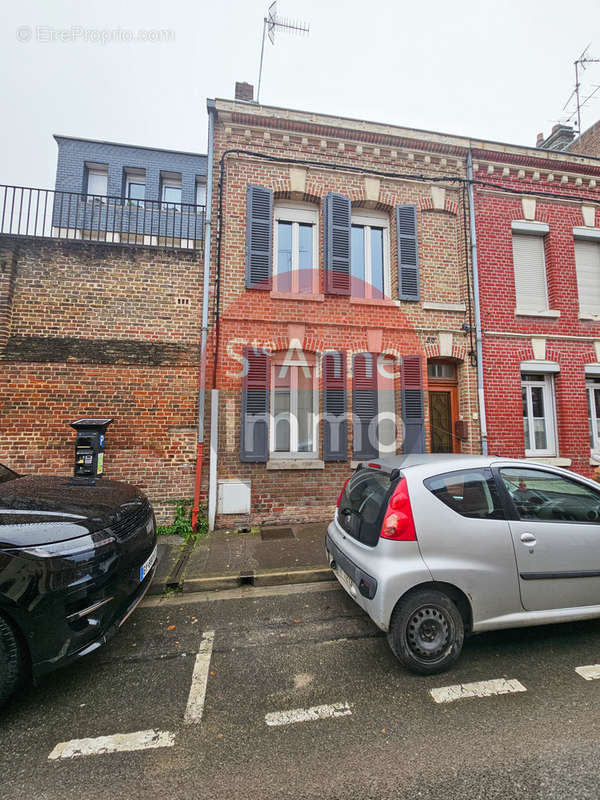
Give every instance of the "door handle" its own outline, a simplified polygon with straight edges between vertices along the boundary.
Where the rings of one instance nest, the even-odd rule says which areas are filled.
[[[536,544],[536,538],[533,534],[529,533],[523,533],[520,537],[521,542],[527,545],[528,545],[532,546]]]

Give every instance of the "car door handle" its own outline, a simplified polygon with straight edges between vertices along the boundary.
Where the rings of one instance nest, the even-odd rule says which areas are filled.
[[[536,538],[533,534],[529,533],[523,533],[520,537],[521,542],[527,545],[531,545],[531,546],[536,544]]]

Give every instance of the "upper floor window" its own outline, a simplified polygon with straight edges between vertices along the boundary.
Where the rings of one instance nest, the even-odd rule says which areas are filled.
[[[389,239],[389,223],[386,216],[362,209],[352,214],[351,237],[351,294],[356,297],[371,299],[380,299],[390,294]]]
[[[600,243],[575,239],[575,254],[580,314],[584,316],[600,315]]]
[[[95,196],[99,198],[104,198],[107,196],[108,182],[108,169],[107,165],[93,164],[87,165],[87,194]]]
[[[196,195],[195,199],[196,205],[202,206],[206,206],[206,183],[204,178],[197,178],[196,183]]]
[[[316,209],[307,206],[278,204],[275,208],[274,217],[274,280],[273,287],[275,291],[299,294],[317,294],[319,289],[318,254],[318,213]]]
[[[525,313],[529,312],[534,314],[544,312],[549,310],[547,286],[544,237],[540,235],[517,233],[513,231],[512,237],[516,298],[517,309]]]
[[[172,210],[181,211],[182,187],[181,175],[177,173],[161,173],[161,199],[164,207],[168,210]]]
[[[145,179],[145,170],[127,170],[125,177],[125,193],[127,201],[131,205],[142,206],[145,198],[145,190],[146,186]]]
[[[525,456],[556,456],[556,447],[554,396],[554,387],[552,375],[524,373],[521,377],[525,452]]]

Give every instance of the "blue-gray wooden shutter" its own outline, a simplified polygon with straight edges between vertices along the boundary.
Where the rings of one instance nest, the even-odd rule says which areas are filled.
[[[396,209],[398,257],[398,276],[399,300],[418,301],[420,297],[420,290],[418,256],[418,247],[416,205],[398,205]]]
[[[403,442],[403,453],[425,453],[424,401],[424,397],[422,373],[422,359],[420,355],[409,355],[402,358],[402,409],[404,433]]]
[[[374,353],[356,353],[353,358],[352,383],[353,417],[353,458],[357,460],[362,459],[377,458],[379,454],[379,435],[377,422],[373,423],[378,413],[377,370],[377,357]]]
[[[241,425],[240,458],[241,462],[266,462],[268,458],[270,375],[270,358],[267,352],[258,348],[244,348],[243,353],[246,372],[242,382]]]
[[[272,282],[273,209],[273,190],[255,185],[248,185],[247,194],[246,241],[246,288],[254,288],[270,290]]]
[[[350,283],[351,271],[350,267],[351,249],[351,200],[343,195],[329,192],[324,199],[324,250],[325,272],[325,291],[329,293],[347,295],[351,293]]]
[[[330,351],[323,355],[322,364],[323,386],[323,455],[324,461],[347,461],[347,428],[346,405],[346,356],[345,352]]]

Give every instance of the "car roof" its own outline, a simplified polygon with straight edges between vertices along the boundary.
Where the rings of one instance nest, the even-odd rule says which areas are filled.
[[[363,466],[374,464],[386,470],[396,469],[405,470],[411,468],[430,465],[438,469],[468,467],[487,466],[499,460],[498,456],[490,456],[455,454],[411,454],[374,459],[368,462],[363,462]],[[501,459],[508,461],[512,459]]]

